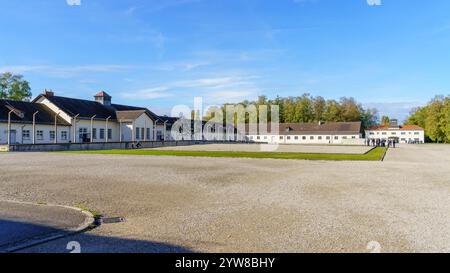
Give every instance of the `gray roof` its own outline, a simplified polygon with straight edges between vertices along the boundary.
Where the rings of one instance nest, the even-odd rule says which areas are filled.
[[[32,101],[35,102],[44,97],[70,116],[74,118],[77,114],[79,119],[89,119],[96,115],[95,120],[106,120],[109,116],[111,120],[115,120],[124,119],[124,117],[130,117],[130,112],[135,112],[144,111],[151,119],[155,121],[159,119],[159,123],[163,124],[164,121],[169,120],[168,125],[170,126],[177,120],[174,118],[159,116],[148,109],[144,107],[140,107],[116,104],[111,104],[111,106],[106,106],[98,102],[94,101],[79,99],[56,96],[50,96],[43,94],[41,94]],[[122,114],[118,113],[122,112]]]
[[[14,123],[18,123],[31,124],[33,121],[33,113],[39,112],[36,116],[36,124],[50,125],[54,125],[55,117],[55,113],[45,105],[36,103],[16,101],[0,99],[0,122],[8,122],[8,114],[11,110],[15,110],[11,116],[11,121]],[[60,117],[58,117],[57,122],[58,125],[67,126],[71,125],[65,121]]]
[[[360,134],[361,130],[361,122],[328,122],[326,123],[285,123],[279,124],[279,134],[286,135],[313,135],[315,134],[330,135]],[[249,132],[252,128],[248,125],[246,125],[246,134],[256,134],[260,131],[257,125],[257,132]],[[273,134],[276,132],[272,132],[270,122],[267,127],[267,134]]]

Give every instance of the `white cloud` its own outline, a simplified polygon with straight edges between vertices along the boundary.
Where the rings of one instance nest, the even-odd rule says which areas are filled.
[[[191,80],[177,81],[147,88],[146,88],[132,92],[125,92],[121,94],[122,97],[130,99],[154,99],[172,97],[177,96],[181,90],[185,96],[187,94],[198,97],[203,97],[205,102],[210,103],[219,104],[227,102],[234,102],[257,97],[258,89],[252,81],[255,77],[253,76],[244,76],[236,76],[216,77],[195,79]]]
[[[80,6],[81,4],[81,0],[66,0],[66,3],[71,6]]]
[[[367,4],[370,6],[378,6],[382,5],[382,0],[367,0]]]
[[[101,73],[114,72],[131,69],[133,66],[126,65],[106,64],[102,64],[100,65],[77,65],[73,66],[65,65],[22,65],[6,66],[0,67],[0,72],[6,72],[6,71],[18,74],[29,73],[33,73],[44,74],[52,76],[63,77],[70,77],[78,75],[84,73]]]
[[[174,95],[172,93],[168,92],[169,88],[170,87],[166,87],[162,86],[160,87],[150,88],[138,90],[134,92],[127,92],[121,93],[122,98],[133,99],[155,99],[171,97]]]

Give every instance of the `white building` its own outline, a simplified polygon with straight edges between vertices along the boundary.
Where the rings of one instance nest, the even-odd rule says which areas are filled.
[[[46,92],[40,95],[31,102],[21,102],[6,100],[0,100],[0,144],[35,144],[70,143],[124,142],[170,140],[170,129],[177,118],[162,117],[155,114],[146,108],[113,104],[111,102],[111,97],[105,92],[99,92],[92,101],[55,96],[52,92]]]
[[[366,138],[370,140],[394,140],[398,143],[425,143],[425,136],[424,129],[418,126],[414,125],[407,125],[399,126],[397,120],[391,120],[390,125],[382,126],[372,126],[366,130]]]
[[[361,122],[334,122],[322,123],[285,123],[279,125],[278,132],[270,128],[261,130],[255,126],[248,126],[247,131],[247,140],[252,142],[263,143],[292,144],[364,144],[361,133]]]

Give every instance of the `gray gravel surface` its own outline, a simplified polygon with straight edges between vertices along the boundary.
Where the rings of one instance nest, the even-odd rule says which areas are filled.
[[[384,162],[340,162],[258,159],[195,158],[106,155],[81,155],[42,153],[20,153],[0,154],[0,198],[34,202],[46,202],[70,205],[81,203],[85,206],[108,215],[126,217],[127,222],[103,226],[90,232],[29,249],[28,252],[64,252],[69,239],[81,242],[83,252],[185,252],[189,251],[212,252],[367,252],[366,246],[371,241],[380,242],[382,252],[450,252],[450,145],[405,145],[389,151]]]

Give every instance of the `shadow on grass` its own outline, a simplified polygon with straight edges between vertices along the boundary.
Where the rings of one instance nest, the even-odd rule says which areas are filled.
[[[80,253],[193,253],[193,251],[184,247],[161,242],[128,239],[93,235],[84,233],[71,234],[65,230],[44,225],[17,221],[16,220],[0,219],[0,252],[25,253],[70,253],[74,250],[73,245],[80,245]],[[62,234],[63,238],[56,239],[44,242],[46,238]],[[40,241],[44,240],[38,244],[32,244]]]

